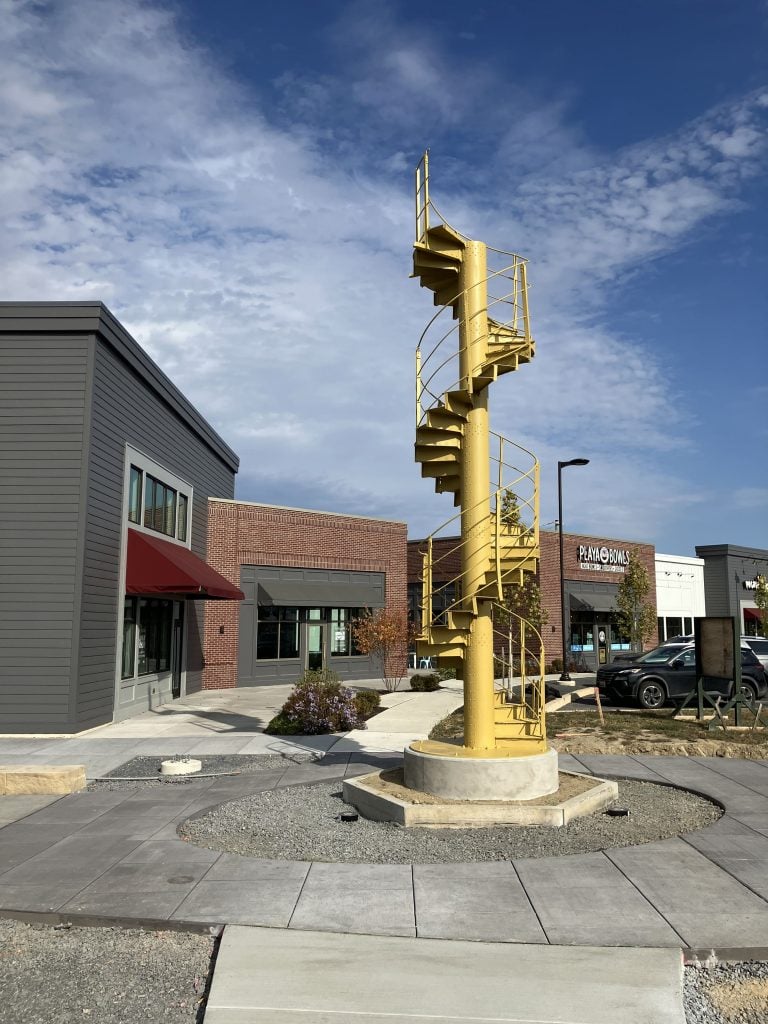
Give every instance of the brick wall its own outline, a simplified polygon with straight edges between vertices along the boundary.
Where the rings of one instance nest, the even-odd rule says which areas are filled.
[[[234,584],[240,585],[240,565],[263,565],[382,572],[386,574],[386,596],[388,610],[405,610],[407,603],[406,524],[310,511],[210,499],[207,562]],[[205,689],[235,687],[237,683],[239,604],[234,601],[208,602],[204,649],[205,665],[203,685]]]
[[[432,556],[434,571],[434,578],[436,582],[445,582],[457,578],[461,571],[461,554],[458,548],[461,540],[458,536],[433,539]],[[408,541],[407,549],[408,569],[408,582],[415,582],[421,579],[423,553],[428,549],[426,540]]]

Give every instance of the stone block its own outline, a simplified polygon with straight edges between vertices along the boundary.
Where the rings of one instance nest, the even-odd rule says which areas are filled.
[[[0,795],[27,795],[34,794],[65,795],[85,788],[86,783],[85,765],[0,765]]]

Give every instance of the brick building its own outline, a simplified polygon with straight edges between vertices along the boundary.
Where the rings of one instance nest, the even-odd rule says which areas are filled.
[[[244,592],[245,601],[212,605],[206,618],[204,688],[209,689],[283,681],[294,682],[304,669],[330,668],[343,679],[367,679],[377,675],[379,667],[355,648],[350,623],[365,609],[405,609],[407,597],[406,524],[379,519],[272,506],[250,502],[210,499],[207,556],[209,564]]]
[[[630,551],[634,551],[647,571],[650,585],[649,602],[656,608],[655,546],[641,542],[591,537],[565,533],[563,539],[566,618],[570,623],[570,635],[566,637],[566,649],[575,662],[591,670],[604,663],[610,662],[615,654],[630,649],[628,638],[622,635],[616,623],[616,595]],[[548,620],[543,632],[547,661],[562,657],[562,620],[560,596],[559,535],[554,532],[541,531],[541,556],[539,571],[542,605],[548,612]],[[646,644],[646,648],[654,647],[655,637]]]
[[[651,544],[570,534],[563,535],[565,596],[569,624],[568,652],[575,665],[589,669],[610,661],[616,653],[630,649],[628,639],[621,635],[616,619],[616,593],[630,550],[634,550],[648,571],[651,588],[649,600],[656,607],[655,549]],[[559,539],[558,533],[542,531],[540,535],[541,555],[537,577],[540,587],[542,608],[547,615],[542,634],[547,662],[562,658],[562,621],[560,591]],[[454,553],[458,537],[438,538],[433,543],[433,563],[440,568],[434,575],[435,584],[447,583],[458,576],[460,569],[458,553]],[[415,620],[419,618],[421,558],[424,540],[414,540],[408,546],[409,611]],[[449,605],[457,595],[450,582],[441,592],[432,610],[439,612],[439,604]],[[499,652],[505,638],[500,633],[494,642]]]

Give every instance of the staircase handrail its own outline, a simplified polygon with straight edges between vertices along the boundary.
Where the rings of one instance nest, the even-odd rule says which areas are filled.
[[[416,350],[417,354],[417,426],[421,424],[426,412],[440,402],[440,396],[429,389],[429,385],[441,370],[452,361],[460,358],[461,346],[432,370],[425,382],[423,378],[425,368],[430,362],[437,351],[458,329],[459,324],[453,324],[432,347],[425,356],[423,352],[423,343],[429,331],[440,316],[453,307],[453,304],[469,289],[463,289],[447,302],[443,304],[428,322],[421,334]],[[511,301],[508,293],[502,297],[489,296],[487,309],[490,310],[497,305],[511,306],[515,314],[510,321],[497,321],[502,326],[508,326],[516,330],[518,304],[522,305],[523,310],[521,318],[527,332],[528,328],[528,310],[525,265],[527,261],[515,254],[503,254],[514,256],[514,262],[487,275],[485,279],[486,284],[502,276],[508,276],[508,272],[520,269],[522,279],[519,284],[515,276]],[[461,376],[450,387],[440,389],[442,394],[447,390],[461,390],[462,380]],[[425,391],[429,396],[433,404],[424,408],[422,399]],[[479,364],[472,368],[470,376],[474,376],[483,364]]]

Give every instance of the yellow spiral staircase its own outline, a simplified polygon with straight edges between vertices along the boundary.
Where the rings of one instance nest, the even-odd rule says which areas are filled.
[[[422,593],[417,655],[439,657],[441,665],[455,666],[465,681],[465,748],[531,753],[546,749],[543,708],[543,645],[537,629],[504,606],[504,587],[522,584],[525,574],[535,573],[539,556],[539,464],[531,453],[488,428],[488,390],[491,383],[534,358],[534,343],[530,332],[525,259],[470,240],[447,224],[429,199],[428,153],[417,168],[416,241],[414,247],[414,277],[434,293],[434,303],[440,307],[421,336],[416,355],[416,457],[422,476],[433,480],[436,493],[451,493],[459,512],[426,540],[422,553]],[[493,682],[500,664],[508,686]],[[490,259],[500,265],[488,271]],[[519,683],[512,687],[512,675],[518,675]]]

